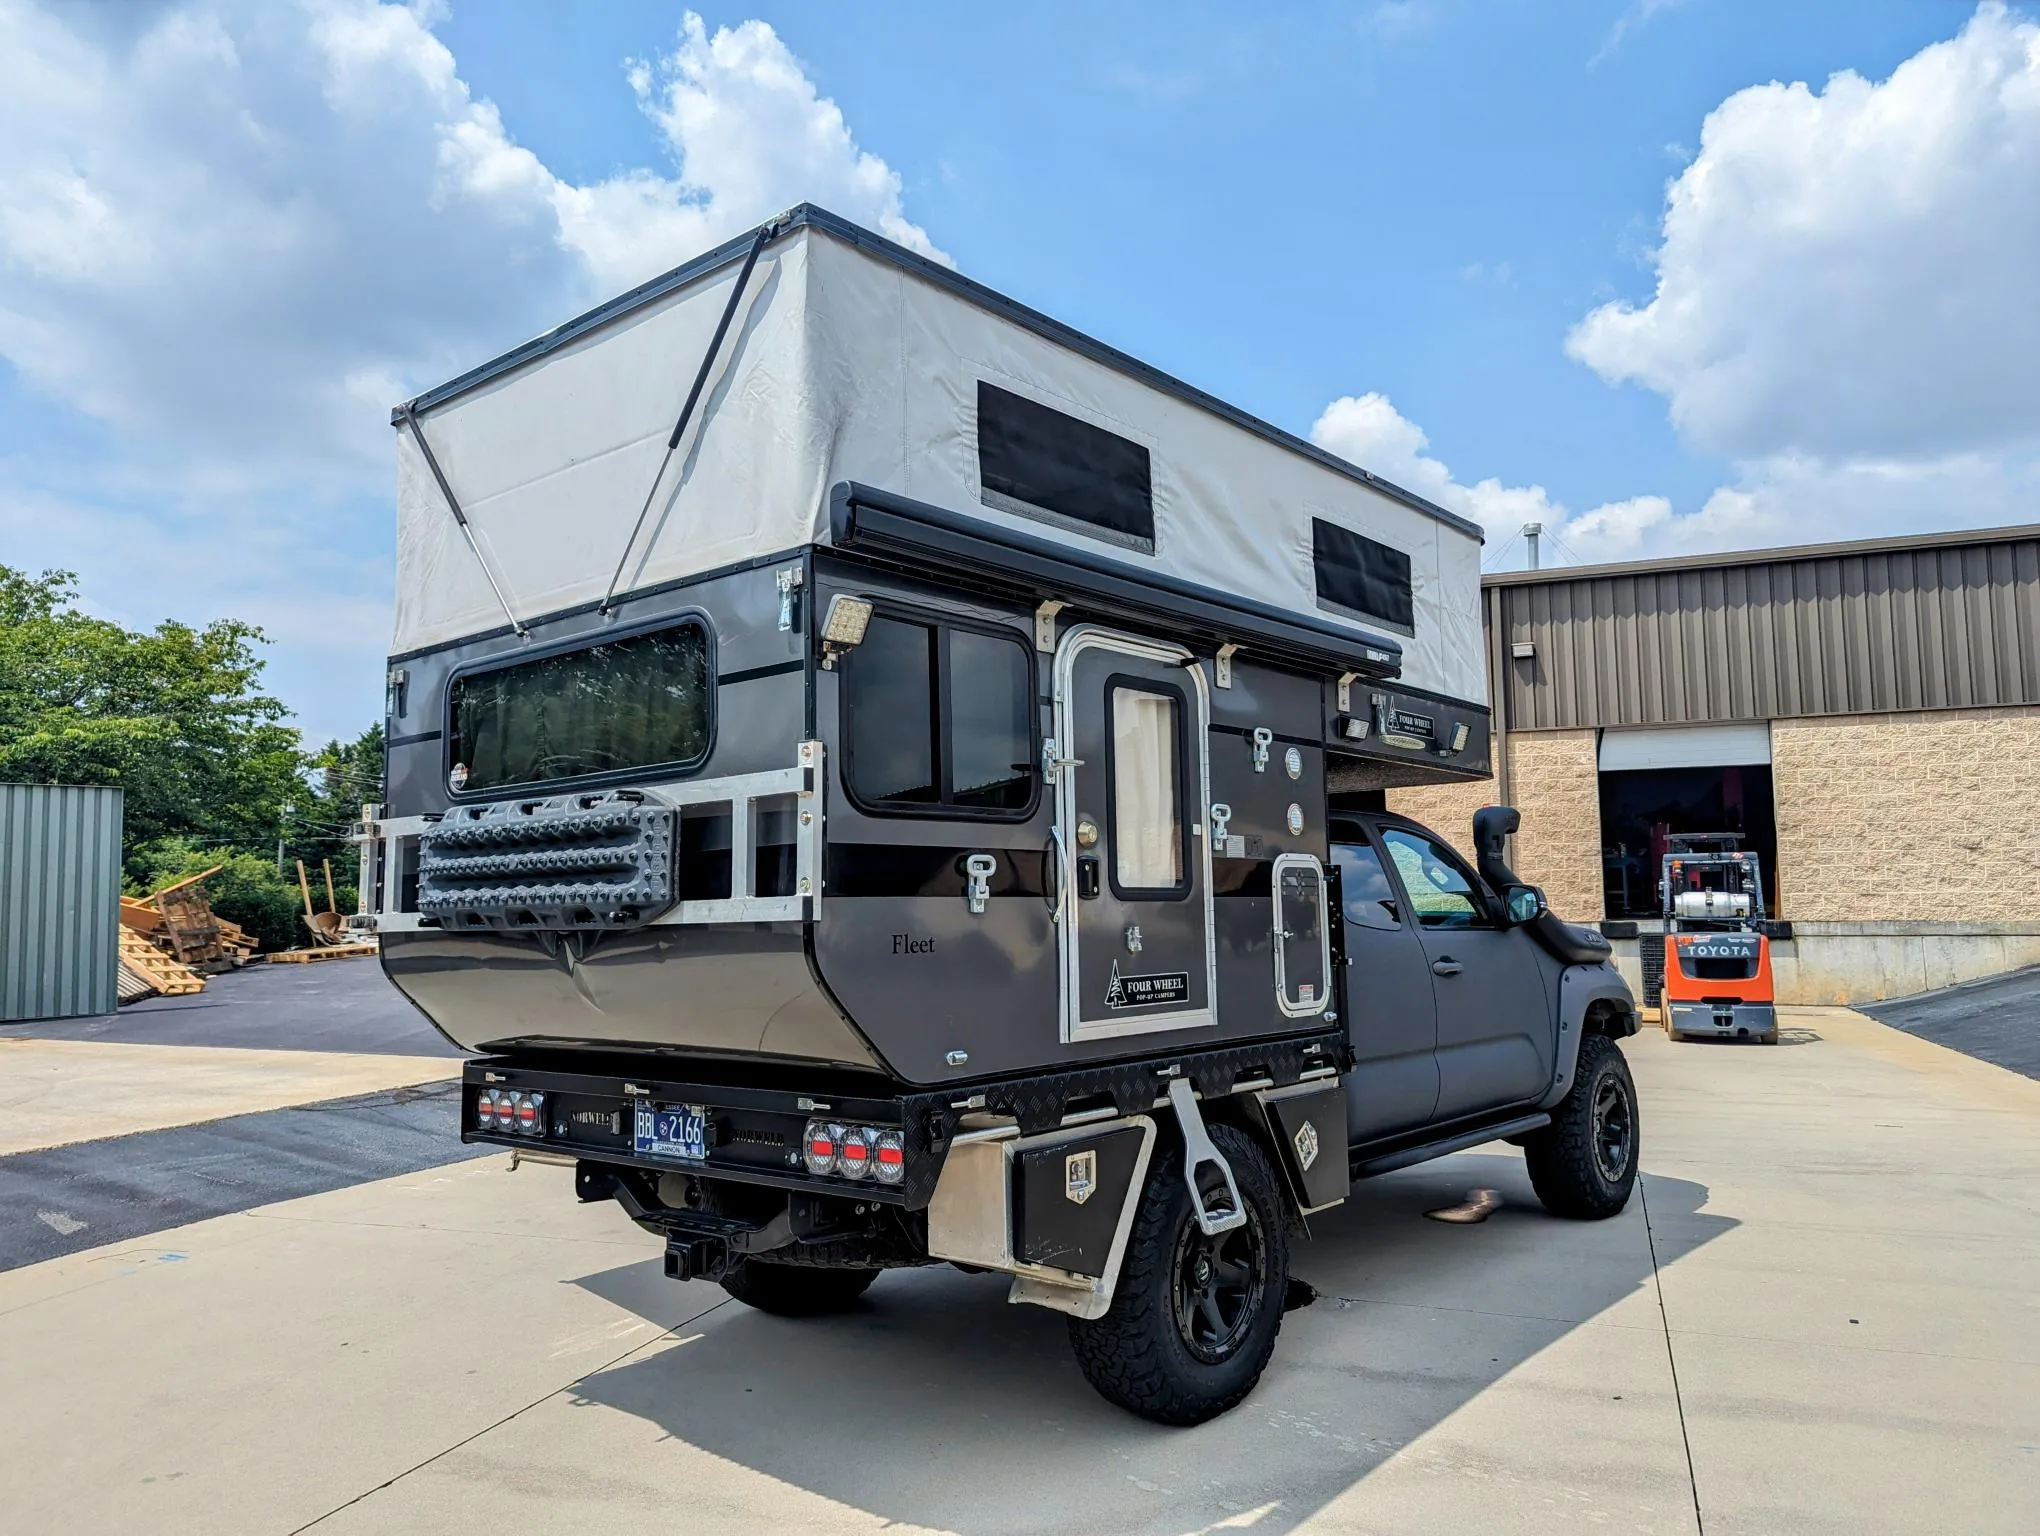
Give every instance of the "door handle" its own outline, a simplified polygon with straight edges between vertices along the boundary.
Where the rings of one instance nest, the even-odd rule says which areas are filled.
[[[1433,963],[1431,968],[1434,974],[1441,977],[1450,977],[1460,975],[1464,967],[1449,957],[1442,957]]]

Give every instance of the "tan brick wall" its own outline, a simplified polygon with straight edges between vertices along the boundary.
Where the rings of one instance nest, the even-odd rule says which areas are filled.
[[[2040,919],[2040,709],[2020,708],[1773,722],[1772,732],[1781,916],[1811,921],[2008,921]]]
[[[1509,738],[1511,795],[1524,820],[1515,840],[1514,868],[1522,878],[1543,887],[1553,911],[1572,921],[1597,921],[1604,916],[1598,793],[1598,744],[1595,730],[1513,734]]]
[[[1385,799],[1390,810],[1420,822],[1450,842],[1471,863],[1476,857],[1472,842],[1472,817],[1478,809],[1496,802],[1496,782],[1493,778],[1387,790]]]
[[[1604,914],[1599,830],[1597,736],[1593,730],[1511,734],[1508,745],[1512,796],[1524,819],[1514,846],[1514,868],[1523,879],[1542,886],[1554,911],[1572,921],[1598,921]],[[1496,801],[1494,779],[1389,791],[1385,798],[1390,809],[1420,821],[1442,834],[1471,859],[1471,815],[1481,806]]]

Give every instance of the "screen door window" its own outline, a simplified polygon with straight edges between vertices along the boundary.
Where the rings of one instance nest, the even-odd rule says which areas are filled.
[[[1180,780],[1180,700],[1173,695],[1116,685],[1111,690],[1110,711],[1112,734],[1112,848],[1114,883],[1121,894],[1186,891]]]
[[[1274,934],[1278,1007],[1288,1017],[1310,1016],[1323,1012],[1329,1001],[1330,961],[1325,882],[1322,866],[1309,854],[1284,853],[1277,858],[1271,875],[1275,895]]]

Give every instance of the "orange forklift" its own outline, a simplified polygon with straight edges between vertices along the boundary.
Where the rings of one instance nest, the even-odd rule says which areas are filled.
[[[1741,833],[1671,834],[1663,860],[1661,882],[1665,953],[1662,994],[1667,1032],[1673,1040],[1702,1037],[1748,1039],[1775,1044],[1778,1039],[1770,944],[1757,854],[1741,848]]]

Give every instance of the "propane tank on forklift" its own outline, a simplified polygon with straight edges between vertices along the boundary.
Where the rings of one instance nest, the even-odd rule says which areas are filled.
[[[1704,1037],[1751,1039],[1774,1044],[1778,1038],[1769,938],[1758,855],[1740,847],[1740,833],[1674,834],[1662,863],[1661,890],[1665,951],[1662,995],[1667,1033],[1674,1039]]]

